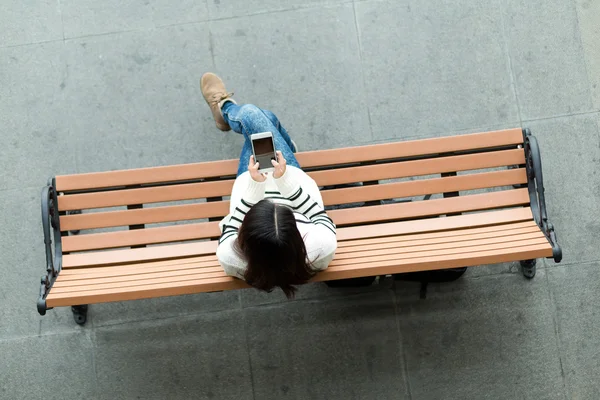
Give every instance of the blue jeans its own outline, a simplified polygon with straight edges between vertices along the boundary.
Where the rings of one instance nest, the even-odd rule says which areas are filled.
[[[274,143],[276,150],[281,151],[288,164],[300,168],[300,166],[294,155],[296,151],[289,135],[280,123],[277,117],[270,111],[261,109],[254,105],[246,104],[239,106],[231,102],[226,102],[221,109],[224,119],[234,132],[244,135],[245,141],[241,152],[239,165],[237,174],[238,176],[248,170],[249,159],[252,154],[252,145],[250,139],[251,134],[263,132],[272,132]]]

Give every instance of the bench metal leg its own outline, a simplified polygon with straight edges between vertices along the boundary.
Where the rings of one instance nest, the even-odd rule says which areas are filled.
[[[536,265],[537,261],[538,260],[535,259],[531,260],[525,260],[520,262],[520,264],[522,268],[522,272],[525,277],[529,279],[535,278],[534,277],[536,273]]]
[[[87,322],[87,317],[88,305],[78,305],[76,306],[72,306],[71,308],[75,322],[79,325],[83,325]]]
[[[528,190],[530,197],[530,204],[533,215],[536,222],[549,241],[552,247],[554,261],[558,263],[562,260],[562,250],[558,244],[554,227],[549,221],[547,215],[545,197],[540,150],[536,139],[527,128],[523,130],[524,140],[524,147],[526,159],[526,168],[528,179]]]

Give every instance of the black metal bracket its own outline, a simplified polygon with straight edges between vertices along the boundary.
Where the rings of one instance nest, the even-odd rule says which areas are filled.
[[[526,169],[528,180],[528,189],[531,207],[535,221],[548,239],[552,247],[554,261],[559,263],[562,259],[562,250],[558,244],[554,227],[548,220],[545,199],[545,190],[543,180],[541,156],[537,140],[531,133],[529,129],[523,129],[525,158],[526,158]]]
[[[78,305],[76,306],[72,306],[71,308],[75,322],[79,325],[83,325],[86,323],[87,319],[88,305]]]
[[[51,179],[46,187],[42,189],[41,209],[42,217],[42,223],[46,256],[46,275],[42,276],[41,280],[40,295],[37,304],[37,308],[40,315],[44,315],[48,309],[46,305],[46,297],[55,281],[62,267],[62,247],[60,227],[60,222],[58,210],[58,202],[54,179]],[[52,235],[54,238],[54,256],[52,253]]]

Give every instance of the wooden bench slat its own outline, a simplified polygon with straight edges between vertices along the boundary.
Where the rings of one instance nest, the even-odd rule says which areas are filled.
[[[360,207],[360,211],[351,208],[347,209],[334,210],[327,212],[338,226],[361,224],[398,219],[406,219],[430,216],[486,210],[516,206],[529,205],[530,201],[527,189],[517,189],[496,192],[456,197],[412,202]],[[377,225],[364,225],[359,228],[369,230],[378,230]],[[471,216],[471,223],[480,216]]]
[[[474,215],[464,215],[441,218],[436,218],[421,220],[413,220],[380,224],[376,225],[350,227],[338,229],[337,234],[338,241],[368,238],[374,238],[387,236],[436,231],[452,230],[464,228],[477,227],[515,222],[532,221],[533,217],[530,208],[514,208],[516,209],[503,210],[481,213]]]
[[[397,142],[318,151],[299,154],[298,161],[303,167],[326,166],[391,159],[420,156],[424,156],[456,152],[495,148],[523,144],[523,134],[520,128],[503,130],[479,133]]]
[[[87,193],[64,195],[58,197],[59,211],[78,210],[122,206],[136,204],[147,204],[174,201],[200,199],[230,195],[233,187],[234,180],[230,180],[173,185],[156,187],[116,190],[93,193]]]
[[[106,283],[91,283],[86,285],[66,286],[53,287],[52,292],[56,294],[80,292],[85,292],[116,288],[129,288],[138,286],[142,286],[154,284],[161,284],[199,279],[209,279],[223,277],[227,277],[223,270],[217,272],[187,271],[183,273],[163,273],[164,276],[150,277],[144,277],[144,279],[137,279],[116,281],[110,280]]]
[[[523,143],[522,129],[516,128],[491,132],[382,144],[300,153],[296,154],[298,161],[304,168],[388,159],[480,149],[493,148]],[[227,160],[192,164],[135,169],[131,170],[56,176],[57,191],[68,191],[163,182],[173,182],[214,177],[235,176],[239,160]]]
[[[212,223],[196,224],[147,229],[139,231],[125,231],[65,237],[63,241],[63,251],[75,251],[127,246],[153,243],[164,243],[176,241],[191,240],[201,236],[211,234],[218,235],[219,230],[217,221]],[[478,205],[482,207],[494,207],[503,205],[506,195],[502,192],[470,196],[477,197],[477,201],[456,203],[457,198],[430,200],[432,202],[452,202],[458,206],[451,212],[465,211],[465,208],[471,210]],[[384,236],[381,232],[386,232],[386,227],[381,224],[351,228],[347,230],[338,229],[338,240],[344,240],[355,238]],[[425,222],[427,220],[401,222],[403,229],[415,229],[415,231],[403,233],[416,232],[419,226],[428,226],[435,227],[447,225],[452,229],[452,222],[447,222],[445,218],[438,218]],[[481,214],[461,216],[462,227],[471,226],[479,226],[478,222],[489,220],[486,212]],[[376,212],[382,208],[398,214],[398,210],[388,210],[392,207],[413,205],[411,203],[370,207],[363,207],[371,213]],[[515,216],[521,216],[524,220],[532,218],[530,209],[523,208],[509,211],[513,211]],[[72,257],[79,255],[64,255],[63,267],[68,268]],[[335,219],[336,213],[345,212],[349,210],[335,210],[330,213]],[[390,218],[390,214],[383,214],[381,218]],[[521,189],[509,192],[522,192],[527,190]],[[162,251],[149,249],[150,253]],[[508,197],[510,203],[512,203],[512,197]],[[393,232],[390,234],[398,234],[402,232]],[[432,228],[437,231],[443,228]],[[86,257],[84,253],[80,258]],[[170,258],[165,254],[164,258]],[[490,217],[494,219],[495,215]]]
[[[339,246],[336,252],[336,257],[347,253],[370,250],[380,246],[387,247],[404,245],[408,242],[412,245],[424,245],[457,243],[471,240],[491,238],[501,238],[506,241],[511,241],[514,236],[535,233],[540,237],[544,236],[534,221],[526,223],[519,223],[479,228],[427,233],[423,234],[395,236],[340,242],[340,245],[352,244],[348,246]],[[211,255],[163,261],[121,265],[108,267],[74,268],[64,269],[58,277],[57,282],[135,275],[139,275],[147,273],[163,272],[196,269],[200,268],[204,271],[214,272],[222,269],[215,255]]]
[[[349,247],[387,243],[393,243],[407,241],[425,240],[434,243],[455,240],[467,240],[473,237],[490,237],[496,235],[505,236],[514,233],[526,233],[538,231],[540,230],[535,221],[525,221],[527,222],[511,223],[487,226],[482,228],[471,228],[456,230],[437,231],[419,234],[379,237],[368,239],[359,239],[338,241],[338,251],[347,247]]]
[[[425,268],[429,270],[475,266],[549,257],[553,254],[549,244],[540,244],[531,246],[523,246],[476,252],[412,259],[372,262],[367,262],[363,264],[348,265],[339,267],[332,263],[329,268],[315,277],[313,281],[321,281],[335,279],[343,279],[363,276],[367,273],[372,276],[419,271]]]
[[[198,256],[196,255],[179,258],[174,258],[158,261],[143,261],[135,263],[130,263],[126,262],[119,264],[104,267],[96,266],[70,267],[62,270],[60,274],[61,279],[65,279],[70,277],[85,276],[97,274],[99,275],[106,274],[117,274],[122,271],[143,271],[149,268],[167,268],[172,266],[183,267],[187,264],[195,264],[210,267],[214,262],[218,262],[216,255],[216,247],[212,254]],[[84,253],[89,255],[101,253]],[[172,246],[161,246],[167,248]]]
[[[533,219],[530,209],[525,208],[514,209],[482,213],[477,216],[476,220],[470,215],[431,219],[415,221],[408,221],[378,224],[374,229],[363,229],[356,227],[338,229],[337,235],[339,241],[364,238],[433,231],[475,227],[513,222],[529,221]],[[180,244],[165,246],[157,246],[141,249],[129,249],[77,254],[67,254],[63,256],[63,268],[81,267],[85,266],[140,262],[149,260],[179,258],[198,255],[216,253],[217,241],[204,242]]]
[[[412,197],[422,195],[481,189],[527,183],[527,177],[525,169],[514,169],[512,170],[498,171],[457,176],[391,183],[368,186],[334,189],[321,192],[323,200],[325,205],[335,205],[377,200]]]
[[[498,243],[486,245],[473,243],[473,245],[464,248],[438,249],[423,250],[415,252],[399,252],[376,256],[365,255],[358,258],[335,260],[330,267],[332,271],[346,269],[358,264],[369,264],[381,262],[394,262],[418,258],[451,257],[456,254],[502,250],[509,248],[533,247],[539,245],[551,246],[543,237],[536,239]],[[225,276],[223,271],[209,273],[184,271],[185,272],[173,275],[168,273],[161,276],[152,275],[141,280],[129,279],[110,280],[106,282],[96,282],[89,284],[70,286],[63,286],[52,290],[54,294],[91,292],[117,288],[122,288],[129,291],[137,287],[158,284],[167,284],[177,282],[185,282],[193,280],[208,280]]]
[[[457,254],[470,253],[474,251],[488,251],[508,248],[548,244],[546,237],[538,237],[534,239],[523,239],[510,242],[503,241],[486,244],[473,242],[471,246],[455,247],[448,248],[432,246],[422,246],[422,248],[393,248],[383,252],[379,251],[377,256],[367,252],[349,257],[340,257],[333,260],[337,261],[331,266],[340,268],[357,264],[374,263],[382,261],[394,261],[417,258],[443,256],[451,256]],[[109,279],[105,283],[89,282],[83,285],[60,286],[51,290],[56,294],[64,293],[85,292],[117,288],[128,288],[147,285],[168,283],[198,279],[208,279],[226,276],[223,270],[217,272],[187,271],[183,273],[162,273],[157,276],[144,276],[140,279],[124,279],[120,277],[116,279]]]
[[[365,246],[385,244],[394,244],[411,241],[425,244],[442,243],[500,236],[508,236],[525,233],[542,232],[534,221],[489,226],[482,228],[472,228],[444,231],[437,231],[421,234],[410,234],[344,241],[338,241],[337,254],[353,251],[355,247],[365,248]],[[94,275],[104,276],[106,274],[112,275],[127,272],[138,273],[147,269],[159,268],[180,267],[184,268],[185,264],[200,263],[208,265],[217,260],[216,255],[195,256],[161,261],[146,261],[134,264],[124,264],[117,266],[84,268],[67,268],[62,270],[59,279],[65,279],[72,277]],[[86,253],[90,254],[106,254],[102,253]]]
[[[408,203],[401,203],[367,207],[362,207],[358,213],[355,209],[333,210],[328,213],[338,226],[351,224],[426,216],[439,215],[450,213],[465,212],[529,204],[529,195],[527,189],[516,189],[489,193]],[[68,236],[63,238],[63,251],[67,252],[124,247],[147,244],[165,243],[217,237],[221,234],[217,222],[198,223],[152,228],[147,228],[142,230],[87,234],[75,236]],[[377,229],[376,225],[362,227],[366,229]],[[471,219],[478,219],[476,215]]]
[[[377,224],[375,229],[366,229],[359,227],[340,228],[337,232],[338,242],[343,246],[343,241],[370,238],[375,238],[396,235],[414,234],[426,232],[449,231],[460,229],[494,226],[503,226],[502,224],[525,222],[532,223],[533,217],[530,208],[515,208],[517,209],[504,210],[481,213],[475,221],[471,215],[454,216],[421,220]],[[141,262],[145,261],[173,259],[195,256],[215,254],[218,245],[217,241],[207,241],[203,242],[166,245],[135,249],[129,249],[73,254],[67,254],[63,256],[63,269]]]
[[[215,254],[218,244],[217,240],[200,242],[147,247],[147,248],[128,249],[72,254],[67,254],[63,255],[63,269],[116,264],[131,263],[153,260],[182,258],[192,256]]]
[[[439,243],[424,243],[416,241],[400,242],[390,242],[374,245],[368,245],[345,248],[342,249],[353,251],[345,251],[336,255],[335,260],[348,259],[389,254],[397,254],[424,251],[428,250],[473,247],[485,244],[503,243],[506,244],[518,241],[525,241],[531,239],[538,239],[547,240],[539,230],[535,232],[505,236],[485,237],[460,241],[452,241]]]
[[[96,233],[73,236],[67,236],[62,239],[63,251],[69,252],[104,249],[141,245],[165,243],[178,242],[209,238],[215,238],[220,236],[219,222],[205,222],[203,223],[198,223],[134,230],[128,230],[104,233]]]
[[[247,288],[251,287],[244,282],[244,281],[230,277],[221,277],[217,278],[189,280],[189,281],[150,285],[130,288],[134,290],[124,291],[119,288],[93,292],[73,293],[64,293],[52,294],[52,290],[45,300],[48,307],[56,307],[83,304],[90,304],[132,300],[179,295],[202,293]]]
[[[166,182],[173,182],[218,177],[235,176],[238,166],[239,160],[226,160],[222,161],[217,161],[187,164],[133,169],[58,176],[56,178],[56,189],[60,192],[65,192],[79,190],[86,190],[99,188],[118,187],[143,184]]]
[[[88,213],[73,215],[65,215],[60,217],[61,230],[67,231],[103,228],[134,225],[159,223],[201,219],[215,217],[223,217],[229,213],[230,201],[218,201],[213,202],[137,209],[113,211]]]
[[[325,206],[358,202],[433,194],[448,192],[471,190],[527,183],[526,169],[509,170],[439,178],[349,188],[326,190],[321,192]],[[112,211],[61,216],[61,229],[65,231],[145,224],[191,220],[213,217],[224,217],[229,211],[229,201],[196,204],[155,207],[143,209]]]
[[[204,272],[218,272],[224,270],[218,262],[211,261],[209,262],[196,262],[176,264],[143,268],[128,269],[129,265],[111,267],[108,271],[94,273],[94,269],[103,269],[98,267],[86,268],[87,273],[66,275],[56,280],[55,285],[60,282],[63,285],[75,284],[88,281],[93,282],[99,279],[125,277],[142,277],[148,274],[165,273],[194,270]],[[143,267],[144,265],[138,265]]]
[[[525,164],[525,158],[523,149],[511,149],[478,154],[470,154],[435,158],[368,165],[308,172],[311,177],[316,181],[319,186],[330,186],[358,182],[362,182],[440,174],[450,172],[456,172]]]
[[[552,250],[549,244],[536,245],[515,247],[448,255],[375,262],[345,266],[337,266],[334,261],[329,268],[316,276],[313,281],[350,278],[370,275],[372,276],[415,271],[423,269],[438,269],[516,261],[551,256]],[[241,280],[229,277],[216,277],[218,278],[198,279],[158,284],[90,291],[50,294],[46,298],[48,307],[54,307],[120,301],[208,292],[246,288],[250,286]]]
[[[543,244],[546,240],[542,232],[538,228],[537,232],[516,233],[509,236],[492,236],[495,232],[477,235],[467,235],[471,239],[457,240],[449,240],[450,238],[443,238],[447,241],[435,243],[431,241],[423,241],[387,242],[375,245],[367,245],[342,248],[342,252],[336,253],[335,260],[351,259],[394,254],[416,253],[434,250],[453,249],[469,249],[479,246],[501,243],[508,247],[517,242],[522,244],[527,243],[531,239],[539,239]],[[180,265],[173,264],[164,266],[129,269],[116,267],[111,267],[111,270],[100,273],[86,274],[59,276],[53,287],[54,292],[57,288],[74,287],[89,287],[98,288],[94,285],[124,282],[145,282],[149,279],[164,278],[184,275],[226,273],[217,261],[188,263],[182,260]]]
[[[475,248],[482,250],[490,250],[502,248],[515,247],[523,245],[534,245],[548,243],[545,237],[536,235],[536,237],[518,240],[510,241],[488,239],[477,242],[473,241],[471,246],[466,245],[464,242],[460,242],[458,247],[455,242],[447,245],[433,245],[417,246],[416,248],[408,247],[394,247],[383,250],[370,251],[362,253],[343,254],[338,257],[335,265],[350,265],[359,263],[380,261],[385,260],[420,257],[430,253],[437,255],[441,255],[460,254],[466,252],[471,252]]]
[[[523,149],[514,149],[480,154],[475,154],[374,165],[309,172],[308,174],[321,186],[333,185],[356,182],[371,181],[437,174],[448,172],[454,172],[521,164],[525,162]],[[145,204],[174,201],[197,199],[230,195],[234,180],[183,184],[158,187],[116,190],[96,193],[70,194],[58,196],[59,210],[64,211],[122,206],[134,204]]]

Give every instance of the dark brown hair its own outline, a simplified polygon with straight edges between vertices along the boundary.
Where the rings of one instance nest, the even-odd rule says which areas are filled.
[[[240,228],[236,244],[236,249],[247,262],[247,267],[244,277],[245,281],[253,287],[270,293],[276,287],[280,287],[288,298],[293,298],[297,289],[293,286],[305,283],[316,274],[307,258],[306,248],[303,239],[297,228],[295,218],[291,209],[283,205],[277,204],[265,199],[252,206],[246,215]]]

